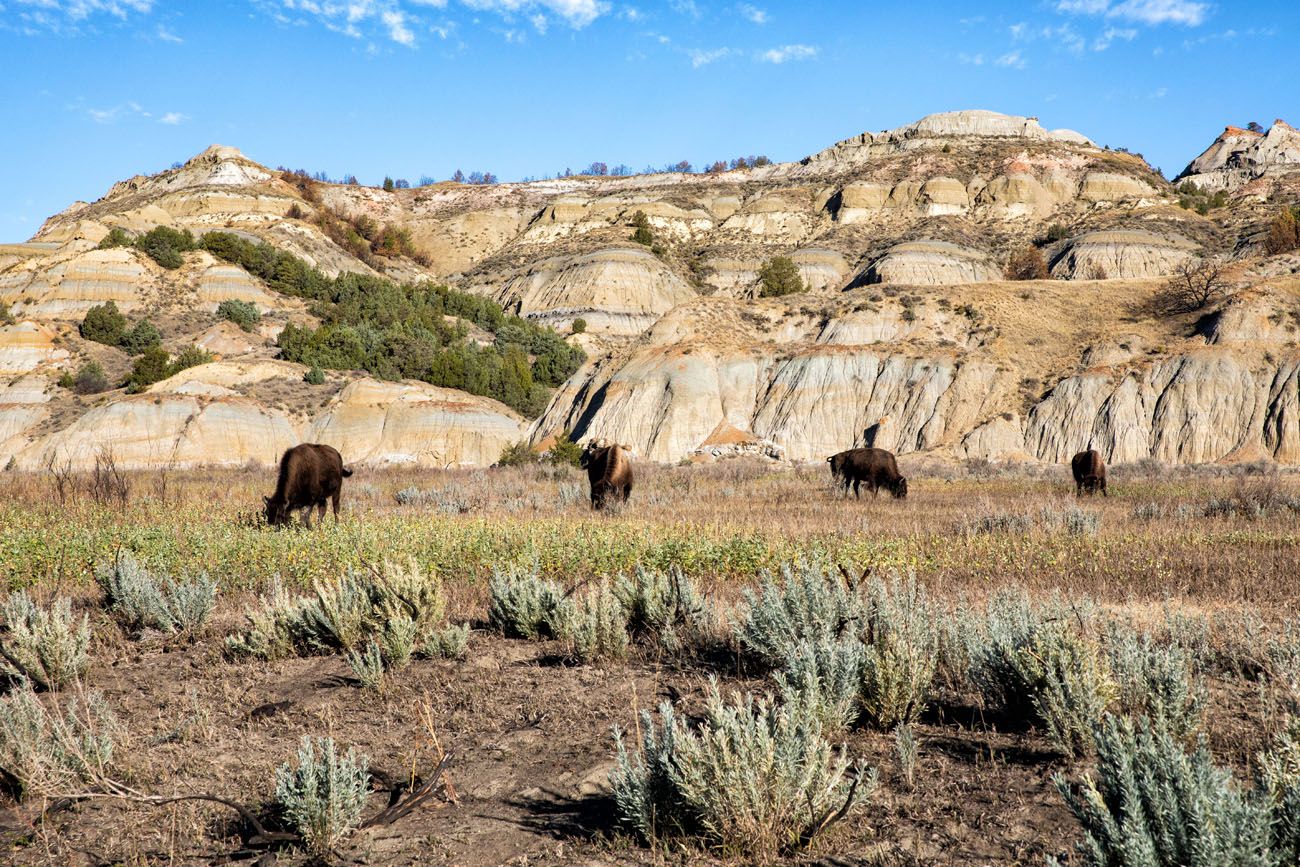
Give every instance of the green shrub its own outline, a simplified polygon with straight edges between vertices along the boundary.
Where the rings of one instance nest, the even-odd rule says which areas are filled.
[[[541,413],[553,389],[578,369],[585,357],[580,347],[570,345],[555,331],[505,313],[499,305],[486,298],[427,283],[398,284],[381,277],[345,272],[332,279],[289,253],[224,232],[208,232],[200,245],[217,257],[245,268],[276,291],[306,299],[322,324],[314,330],[289,324],[277,339],[283,359],[324,369],[363,370],[383,379],[410,378],[498,399],[530,418]],[[468,330],[456,317],[491,332],[496,338],[490,347],[468,340]],[[381,245],[386,237],[402,248],[401,232],[374,229]],[[369,242],[357,236],[360,243],[369,251]]]
[[[115,303],[110,300],[104,304],[90,307],[79,328],[80,335],[84,339],[110,346],[120,345],[126,332],[127,320],[119,311]]]
[[[261,321],[261,313],[254,304],[239,300],[227,300],[222,302],[217,306],[216,315],[218,319],[230,321],[245,331],[250,331]]]
[[[635,228],[631,240],[639,244],[646,246],[650,246],[654,243],[655,239],[647,217],[643,211],[638,210],[633,215],[631,219],[631,225]]]
[[[679,719],[667,701],[660,708],[661,726],[646,711],[641,718],[642,743],[640,753],[633,759],[618,734],[616,766],[610,777],[620,820],[649,842],[690,836],[726,854],[764,861],[805,848],[828,825],[866,799],[874,787],[876,773],[851,764],[844,750],[835,751],[813,716],[748,695],[727,705],[713,684],[702,724],[694,731]]]
[[[323,385],[326,380],[325,374],[319,366],[313,365],[306,373],[303,378],[305,383],[312,385]]]
[[[743,651],[772,668],[779,668],[793,656],[803,641],[832,642],[854,634],[861,627],[866,611],[862,596],[840,576],[813,565],[801,563],[783,566],[783,580],[779,583],[769,574],[763,576],[758,594],[746,588],[742,595],[749,609],[736,630]]]
[[[896,576],[888,583],[874,578],[868,590],[869,613],[863,628],[863,639],[866,645],[861,671],[862,708],[868,720],[878,728],[886,730],[915,721],[925,708],[937,665],[939,634],[936,625],[940,613],[929,601],[924,589],[910,574],[906,580]]]
[[[100,694],[94,692],[72,695],[60,711],[50,712],[42,704],[27,681],[19,684],[0,700],[0,775],[12,781],[19,801],[32,796],[55,797],[95,786],[105,778],[112,764],[114,745],[119,733],[117,722]]]
[[[521,466],[538,463],[541,459],[540,455],[532,449],[531,445],[525,439],[505,446],[495,465],[502,467]]]
[[[765,261],[761,266],[758,273],[760,290],[759,297],[778,297],[806,291],[806,287],[797,266],[791,258],[784,256],[775,256]]]
[[[1156,729],[1187,743],[1201,730],[1205,698],[1203,690],[1193,683],[1190,653],[1176,645],[1159,645],[1147,633],[1140,633],[1126,625],[1116,623],[1108,626],[1106,646],[1109,664],[1117,686],[1117,708],[1126,715],[1147,717]]]
[[[190,230],[178,230],[165,226],[158,226],[136,239],[135,246],[164,268],[171,270],[179,268],[183,263],[183,253],[196,249],[196,242]]]
[[[74,375],[68,372],[64,373],[58,382],[62,387],[69,388],[79,395],[90,395],[100,393],[109,390],[111,386],[102,367],[98,362],[90,361],[80,367]]]
[[[130,234],[120,227],[113,227],[97,246],[98,249],[107,249],[119,247],[130,246],[134,245],[134,240]]]
[[[535,562],[531,567],[518,566],[496,567],[489,584],[490,600],[488,616],[489,624],[507,637],[533,639],[566,637],[572,618],[572,603],[557,584],[538,575],[538,566]]]
[[[121,340],[121,347],[131,355],[137,355],[154,346],[160,345],[162,337],[157,328],[148,319],[142,319],[135,324],[132,329],[124,333]]]
[[[9,305],[6,302],[0,301],[0,326],[10,325],[14,323],[15,319],[11,312]],[[585,330],[585,321],[583,324]]]
[[[212,354],[197,346],[191,346],[173,358],[160,346],[156,345],[147,349],[137,358],[127,379],[127,393],[140,393],[153,384],[168,378],[185,369],[214,361]]]
[[[971,676],[989,704],[1000,707],[1009,717],[1042,725],[1049,740],[1067,757],[1085,753],[1091,739],[1091,730],[1117,694],[1099,643],[1074,624],[1078,616],[1048,617],[1032,605],[1022,591],[1008,590],[993,596],[987,608],[987,629],[983,643],[972,651]]]
[[[841,640],[826,640],[802,641],[775,677],[781,703],[797,715],[815,718],[825,732],[833,733],[854,725],[862,713],[862,674],[866,656],[864,645],[855,639]]]
[[[214,609],[217,592],[216,582],[203,575],[179,583],[167,577],[159,579],[137,561],[130,551],[121,551],[112,565],[102,567],[96,571],[96,580],[105,594],[107,607],[129,633],[138,634],[149,630],[193,636],[208,622]]]
[[[571,334],[581,334],[586,332],[588,324],[584,318],[575,318],[571,324]]]
[[[701,640],[711,625],[712,614],[710,604],[697,590],[693,582],[677,565],[664,570],[638,567],[632,576],[619,576],[612,588],[622,607],[631,634],[639,640],[651,642],[666,652],[676,653]]]
[[[470,629],[468,624],[457,625],[453,624],[443,629],[433,633],[425,649],[425,654],[433,658],[458,659],[464,656],[467,648],[468,638]]]
[[[275,797],[289,826],[301,836],[308,850],[314,857],[324,858],[358,826],[369,792],[368,759],[350,748],[346,756],[339,756],[333,739],[304,736],[300,742],[296,766],[287,762],[278,769],[276,775]]]
[[[567,628],[575,660],[585,664],[603,661],[617,661],[626,658],[628,645],[627,624],[620,602],[610,589],[608,583],[602,583],[600,587],[582,596],[573,607]]]
[[[579,466],[582,453],[581,447],[571,439],[571,432],[565,429],[556,439],[547,452],[546,459],[549,463],[556,465],[570,465],[575,467]]]
[[[56,689],[70,684],[80,677],[87,669],[90,634],[88,619],[84,614],[78,624],[72,615],[69,599],[58,598],[49,609],[42,609],[31,600],[24,589],[11,593],[0,610],[7,631],[0,637],[0,655],[4,656],[5,670],[11,675],[24,678],[42,689]]]
[[[353,650],[345,653],[345,661],[364,687],[383,692],[387,684],[387,670],[403,667],[385,659],[383,650],[378,642],[372,640],[363,649]]]
[[[1232,784],[1231,774],[1215,766],[1204,744],[1189,755],[1171,734],[1153,729],[1147,722],[1106,715],[1094,728],[1093,739],[1098,757],[1096,776],[1087,776],[1075,787],[1058,774],[1055,784],[1084,830],[1084,840],[1076,847],[1082,863],[1102,867],[1184,867],[1220,867],[1224,865],[1269,865],[1277,863],[1269,854],[1270,816],[1262,801],[1244,796]]]
[[[446,604],[441,579],[412,563],[404,565],[387,562],[378,571],[350,572],[336,581],[316,584],[312,596],[293,598],[277,585],[259,610],[250,615],[248,629],[227,639],[227,650],[231,655],[275,659],[287,656],[356,651],[374,640],[384,649],[388,661],[404,665],[412,654],[445,655],[442,649],[448,639],[442,630]]]
[[[144,351],[136,360],[126,382],[128,393],[138,393],[143,391],[153,384],[167,378],[170,374],[170,357],[167,351],[160,346],[154,346]]]

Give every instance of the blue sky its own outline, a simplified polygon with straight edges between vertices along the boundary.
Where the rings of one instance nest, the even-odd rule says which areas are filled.
[[[448,178],[456,169],[492,171],[504,180],[547,175],[599,161],[641,168],[686,159],[697,165],[748,153],[793,160],[860,132],[897,126],[936,111],[975,107],[1040,117],[1045,126],[1075,128],[1098,142],[1137,150],[1172,177],[1228,124],[1285,118],[1300,127],[1300,3],[1196,0],[1045,0],[1035,3],[900,3],[871,0],[722,2],[718,0],[212,0],[0,0],[0,241],[30,237],[44,218],[77,199],[95,200],[116,180],[165,168],[217,142],[238,147],[254,159],[378,183],[384,176]]]

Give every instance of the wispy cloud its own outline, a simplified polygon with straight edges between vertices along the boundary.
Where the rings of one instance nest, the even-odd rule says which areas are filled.
[[[670,7],[675,12],[697,19],[702,18],[702,12],[698,5],[692,0],[671,0]]]
[[[283,23],[315,21],[330,30],[352,38],[360,39],[381,36],[396,44],[413,48],[417,46],[417,34],[426,30],[446,39],[455,23],[426,24],[420,10],[449,10],[453,0],[311,0],[256,0],[257,5]],[[582,29],[610,11],[610,4],[602,0],[454,0],[457,4],[475,12],[492,13],[505,21],[509,42],[523,41],[523,32],[512,26],[517,19],[523,18],[540,34],[547,33],[551,21],[557,20],[574,29]],[[641,15],[634,8],[626,7],[621,14],[625,17]]]
[[[1138,31],[1133,28],[1124,28],[1108,27],[1102,34],[1093,41],[1092,46],[1093,51],[1106,51],[1115,40],[1131,41],[1137,37]]]
[[[1056,9],[1064,13],[1105,17],[1149,25],[1174,24],[1193,27],[1201,25],[1205,20],[1210,10],[1210,3],[1193,0],[1122,0],[1118,3],[1111,0],[1057,0]]]
[[[754,24],[759,25],[767,24],[768,19],[768,14],[766,11],[748,3],[740,3],[737,8],[742,17]]]
[[[770,49],[760,54],[759,59],[764,62],[775,64],[782,64],[788,61],[800,61],[815,58],[819,52],[818,47],[801,44],[791,44]]]
[[[1027,62],[1019,50],[1014,50],[1000,56],[994,61],[996,65],[1009,68],[1022,69],[1027,65]]]
[[[697,49],[690,49],[686,50],[686,54],[690,59],[692,67],[697,69],[703,67],[730,56],[733,53],[731,48],[721,48],[705,50]]]
[[[977,66],[982,66],[985,62],[985,58],[982,53],[972,54],[963,53],[958,54],[957,58],[960,63]]]
[[[78,102],[68,106],[70,110],[83,111],[95,124],[110,125],[129,120],[155,120],[159,123],[173,126],[182,124],[189,120],[189,116],[179,112],[168,112],[158,115],[148,110],[136,101],[130,100],[107,108],[86,107]]]
[[[98,19],[126,21],[131,14],[148,14],[152,9],[154,0],[12,0],[12,10],[0,15],[0,28],[31,35],[46,33],[74,35],[81,32],[83,25],[92,25]]]
[[[157,37],[160,41],[183,45],[184,39],[172,32],[164,25],[159,25],[156,32]]]

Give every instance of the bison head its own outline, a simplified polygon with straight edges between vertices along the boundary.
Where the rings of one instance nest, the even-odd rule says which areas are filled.
[[[271,497],[264,497],[265,518],[268,526],[277,526],[285,522],[286,518],[286,511],[284,507],[284,503]]]
[[[892,496],[897,499],[905,499],[908,492],[908,484],[905,477],[900,476],[892,485],[890,489]]]
[[[1081,485],[1084,492],[1090,494],[1094,494],[1101,490],[1101,480],[1099,476],[1094,474],[1085,476],[1082,481]]]
[[[843,473],[844,456],[841,453],[827,458],[829,464],[833,479],[838,479]]]

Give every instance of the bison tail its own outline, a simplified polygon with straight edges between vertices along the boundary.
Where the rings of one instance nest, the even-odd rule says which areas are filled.
[[[346,478],[351,476],[353,474],[353,470],[349,468],[344,467],[341,471],[341,475]]]

